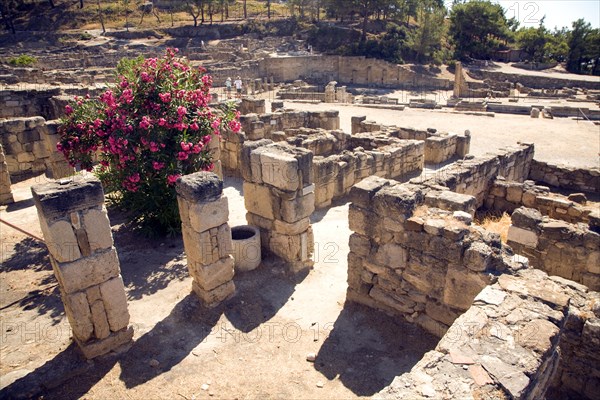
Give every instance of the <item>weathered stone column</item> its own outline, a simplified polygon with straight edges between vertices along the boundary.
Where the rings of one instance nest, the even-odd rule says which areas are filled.
[[[465,96],[468,92],[468,88],[465,77],[463,71],[461,62],[456,62],[455,69],[455,79],[453,87],[453,96],[456,98],[460,98]]]
[[[284,260],[293,274],[311,267],[314,263],[311,258],[314,250],[314,239],[309,217],[315,209],[315,186],[313,182],[313,154],[309,150],[281,144],[273,144],[269,139],[253,142],[247,142],[242,149],[242,172],[244,179],[243,186],[245,205],[248,212],[246,217],[249,224],[260,227],[261,233],[261,244],[264,249]]]
[[[333,81],[332,80],[325,88],[325,102],[328,103],[335,103],[336,95],[336,88],[337,82]]]
[[[57,132],[58,124],[58,120],[46,121],[47,134],[44,137],[49,156],[48,160],[46,162],[46,176],[53,179],[59,179],[71,176],[75,173],[75,169],[66,161],[64,155],[56,150],[56,146],[59,140],[59,136]]]
[[[11,189],[11,182],[10,178],[3,148],[0,143],[0,205],[4,205],[9,204],[14,202],[14,200]]]
[[[179,209],[182,222],[182,231],[189,272],[193,279],[192,288],[194,292],[207,307],[213,307],[232,296],[235,292],[235,286],[233,281],[234,271],[234,260],[232,256],[232,247],[231,230],[227,222],[229,214],[227,197],[223,196],[223,182],[216,174],[208,172],[199,172],[181,177],[178,181],[176,187]]]
[[[131,341],[133,334],[133,328],[128,326],[130,318],[117,252],[113,245],[112,233],[104,204],[104,194],[100,181],[95,178],[77,177],[65,184],[55,182],[32,186],[32,191],[45,241],[50,254],[50,258],[60,289],[67,316],[73,331],[74,338],[83,352],[86,358],[95,358]]]

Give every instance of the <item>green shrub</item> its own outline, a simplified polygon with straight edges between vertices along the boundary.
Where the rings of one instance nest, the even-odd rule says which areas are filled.
[[[37,58],[24,54],[8,59],[8,63],[14,66],[24,67],[33,65],[37,62]]]

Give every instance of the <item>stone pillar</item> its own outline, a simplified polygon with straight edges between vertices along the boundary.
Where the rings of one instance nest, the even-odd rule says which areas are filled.
[[[192,290],[207,307],[213,307],[234,295],[235,287],[233,280],[234,272],[234,260],[232,256],[232,245],[231,230],[227,222],[229,214],[227,197],[223,196],[223,182],[216,174],[208,172],[199,172],[179,178],[176,187],[180,215],[182,222],[182,231],[189,272],[193,279]]]
[[[7,166],[4,151],[2,146],[0,143],[0,205],[4,205],[9,204],[15,202],[11,191],[11,182],[10,177]]]
[[[114,246],[110,225],[104,205],[104,194],[100,181],[93,177],[79,177],[64,184],[54,182],[32,186],[32,192],[44,238],[49,252],[55,275],[58,280],[65,311],[73,331],[73,336],[86,358],[93,358],[106,353],[130,342],[133,335],[133,329],[129,324],[130,317],[117,252]]]
[[[336,101],[339,103],[346,103],[346,86],[341,86],[337,88],[336,95]]]
[[[334,103],[336,98],[336,86],[337,82],[333,81],[332,80],[325,88],[325,102],[328,103]]]
[[[362,126],[362,122],[366,121],[367,117],[365,116],[355,116],[351,117],[351,133],[354,134],[363,132]]]
[[[273,91],[275,87],[274,82],[274,78],[272,75],[270,78],[270,84],[268,89],[271,91],[272,89]]]
[[[453,96],[456,98],[460,98],[466,95],[468,91],[468,89],[463,71],[461,62],[456,62],[455,67],[455,78],[453,90]]]
[[[461,136],[457,136],[457,138],[456,155],[460,158],[464,158],[470,152],[470,148],[471,134],[469,130],[465,130],[465,134]]]
[[[315,186],[313,182],[313,153],[306,149],[293,147],[286,144],[273,143],[268,139],[254,142],[246,142],[242,150],[242,172],[244,180],[243,186],[245,205],[248,212],[246,216],[249,225],[259,226],[261,233],[261,243],[264,251],[275,255],[285,261],[291,273],[296,273],[311,267],[314,263],[311,258],[314,250],[314,241],[310,218],[315,206]]]

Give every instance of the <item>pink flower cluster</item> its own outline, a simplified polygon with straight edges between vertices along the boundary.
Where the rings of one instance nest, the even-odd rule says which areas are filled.
[[[213,135],[220,135],[222,128],[236,132],[240,131],[239,113],[229,108],[214,110],[209,107],[212,78],[204,73],[203,68],[191,68],[187,60],[175,58],[177,49],[168,49],[166,55],[161,58],[149,58],[133,66],[131,71],[119,77],[118,84],[103,93],[96,99],[78,99],[64,108],[66,116],[62,119],[59,131],[61,138],[56,149],[62,152],[70,163],[78,164],[87,169],[92,168],[99,156],[102,168],[125,190],[132,193],[138,193],[154,182],[161,181],[167,186],[172,186],[182,174],[214,168],[210,155],[208,144]]]

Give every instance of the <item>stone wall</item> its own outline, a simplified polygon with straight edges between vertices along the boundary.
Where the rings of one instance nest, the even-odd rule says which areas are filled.
[[[485,209],[511,213],[516,209],[522,206],[538,210],[543,215],[573,223],[581,222],[586,224],[590,222],[590,217],[593,219],[600,219],[600,212],[594,212],[593,207],[585,207],[584,205],[571,200],[567,197],[559,194],[550,194],[548,187],[535,185],[533,181],[526,181],[523,183],[503,180],[499,178],[494,182],[486,199],[485,204]]]
[[[59,139],[57,132],[57,121],[46,121],[41,117],[31,117],[0,120],[0,137],[5,150],[6,162],[9,173],[13,176],[47,171],[49,177],[59,178],[73,174],[73,168],[69,167],[62,154],[56,150],[56,144]]]
[[[600,234],[592,231],[584,224],[571,224],[567,222],[543,217],[539,211],[529,208],[522,207],[515,210],[511,217],[512,223],[508,232],[508,243],[516,253],[527,256],[531,265],[548,273],[581,283],[592,290],[600,291]]]
[[[525,269],[512,276],[502,274],[494,285],[486,286],[475,298],[472,306],[455,321],[433,351],[428,352],[409,372],[395,378],[392,384],[377,394],[374,398],[388,400],[440,398],[457,399],[490,398],[533,399],[560,398],[597,399],[600,395],[600,350],[600,297],[597,292],[587,292],[586,288],[558,277],[549,277],[541,271]]]
[[[477,208],[482,206],[496,177],[501,176],[513,181],[522,182],[527,179],[534,153],[534,144],[520,144],[504,148],[492,153],[488,153],[482,156],[459,160],[445,168],[437,171],[435,175],[424,178],[416,178],[412,180],[430,186],[442,185],[455,192],[474,196],[477,201]]]
[[[476,295],[493,280],[494,275],[517,268],[510,260],[509,254],[502,246],[499,235],[493,234],[470,224],[476,203],[474,197],[441,190],[435,190],[423,185],[404,184],[376,177],[369,177],[353,187],[350,193],[349,224],[353,233],[349,242],[350,252],[348,256],[348,299],[401,316],[438,336],[442,336],[457,317],[469,308]]]
[[[288,271],[296,274],[313,266],[314,239],[310,219],[315,207],[315,186],[313,182],[313,154],[305,149],[278,143],[273,143],[268,139],[257,141],[251,141],[244,144],[242,155],[243,192],[248,224],[258,227],[261,233],[261,247],[264,252],[272,254],[283,260]]]
[[[285,131],[289,131],[291,136],[300,127],[305,127],[311,129],[323,129],[331,131],[339,129],[339,111],[311,112],[301,112],[290,110],[280,110],[272,113],[262,114],[250,114],[241,116],[240,121],[242,128],[240,133],[225,132],[221,138],[221,158],[223,169],[228,175],[241,176],[241,153],[243,145],[247,140],[271,139],[275,141],[285,141],[288,135]]]
[[[425,141],[424,148],[424,159],[426,164],[440,164],[445,162],[454,158],[462,158],[466,156],[470,149],[470,133],[463,135],[458,135],[454,133],[438,132],[434,129],[420,130],[408,127],[385,126],[372,121],[368,121],[365,116],[358,116],[351,119],[352,127],[352,134],[363,132],[373,132],[382,131],[393,137],[410,140],[420,140]]]
[[[10,176],[7,165],[5,160],[5,156],[2,144],[0,144],[0,205],[4,205],[9,204],[14,202],[14,198],[11,189],[11,183]]]
[[[334,81],[344,84],[363,85],[377,87],[395,87],[446,90],[452,89],[453,84],[452,80],[435,78],[428,75],[418,73],[405,66],[391,63],[381,60],[362,57],[354,57],[307,55],[308,56],[285,57],[272,57],[259,60],[259,70],[261,76],[273,76],[276,82],[288,82],[301,79],[317,83],[324,84]]]
[[[424,145],[423,141],[407,140],[401,140],[383,135],[378,135],[370,133],[364,133],[350,137],[344,150],[340,152],[333,151],[330,156],[315,156],[314,161],[314,174],[316,201],[316,208],[322,208],[331,205],[332,201],[348,194],[354,184],[371,175],[376,175],[381,177],[397,179],[420,173],[423,169],[424,161]]]
[[[552,186],[576,191],[580,191],[592,193],[596,193],[600,192],[600,168],[595,167],[587,169],[581,168],[576,168],[563,165],[557,165],[535,160],[531,164],[531,170],[529,175],[529,179]]]
[[[49,99],[60,94],[60,88],[53,88],[51,89],[23,90],[0,90],[0,118],[26,117],[41,116],[50,119],[58,118],[52,112]]]

